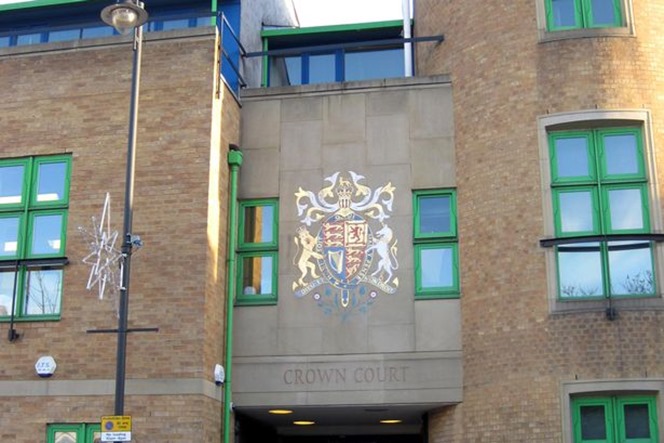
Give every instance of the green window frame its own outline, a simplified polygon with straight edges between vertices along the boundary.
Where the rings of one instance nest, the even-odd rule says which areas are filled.
[[[60,316],[62,293],[63,269],[67,261],[65,255],[71,169],[71,156],[66,155],[47,156],[0,160],[0,321],[10,321],[13,307],[14,321],[57,320]]]
[[[573,242],[556,245],[556,256],[558,280],[558,297],[562,300],[573,300],[618,297],[646,297],[656,295],[653,243],[647,240],[624,240],[616,236],[622,234],[651,234],[648,184],[641,128],[632,127],[549,132],[549,147],[551,174],[551,189],[555,234],[557,238],[590,236],[587,242]]]
[[[574,443],[659,443],[658,419],[656,404],[656,397],[652,395],[618,395],[616,396],[584,396],[572,398],[571,407]]]
[[[457,227],[456,196],[455,190],[445,189],[413,191],[413,226],[415,281],[415,299],[454,298],[459,298],[459,269]]]
[[[101,443],[101,428],[99,423],[82,423],[78,424],[47,424],[47,443]]]
[[[239,202],[239,228],[236,305],[256,305],[273,304],[277,303],[278,281],[278,201],[274,199],[253,199]]]
[[[589,28],[597,28],[618,27],[623,26],[622,0],[545,0],[547,27],[548,31],[558,31]]]

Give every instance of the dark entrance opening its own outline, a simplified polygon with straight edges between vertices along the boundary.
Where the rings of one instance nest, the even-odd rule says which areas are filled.
[[[389,410],[386,408],[351,408],[309,408],[301,414],[316,423],[311,426],[294,426],[293,421],[299,417],[275,417],[261,413],[260,409],[235,410],[235,443],[396,443],[428,443],[426,413],[410,411],[410,415],[401,413],[404,420],[399,424],[393,425],[382,424],[375,417],[382,417],[381,412]]]
[[[285,436],[278,440],[279,443],[423,443],[424,440],[419,436],[413,435],[382,435],[374,436],[370,435],[352,436],[347,436],[331,436],[309,437],[291,437]]]

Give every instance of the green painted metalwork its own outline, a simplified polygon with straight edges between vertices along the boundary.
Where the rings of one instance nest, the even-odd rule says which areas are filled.
[[[232,391],[233,320],[233,314],[236,283],[235,277],[236,273],[238,220],[237,214],[238,210],[238,201],[237,203],[239,171],[243,161],[243,154],[238,150],[229,150],[227,160],[230,170],[230,186],[228,206],[228,241],[226,287],[226,319],[225,342],[225,369],[226,377],[224,386],[222,419],[223,425],[223,443],[230,443],[231,425],[230,426]]]

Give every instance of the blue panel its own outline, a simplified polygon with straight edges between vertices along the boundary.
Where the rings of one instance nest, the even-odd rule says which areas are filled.
[[[239,89],[239,81],[237,72],[233,68],[232,64],[239,68],[240,64],[240,57],[241,53],[239,44],[233,34],[239,38],[240,33],[241,13],[241,6],[239,0],[233,0],[229,1],[222,1],[219,7],[220,12],[224,15],[228,24],[224,23],[221,24],[221,34],[223,49],[229,59],[222,59],[221,70],[222,76],[233,90],[237,92]],[[229,24],[232,29],[227,29]]]

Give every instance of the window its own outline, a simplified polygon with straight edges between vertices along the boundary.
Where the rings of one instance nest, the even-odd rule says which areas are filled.
[[[343,50],[339,49],[333,52],[306,52],[294,56],[278,57],[272,57],[270,63],[270,86],[312,84],[403,77],[404,73],[404,59],[402,47],[388,47],[386,48]]]
[[[619,442],[632,443],[652,443],[659,442],[655,396],[643,395],[630,396],[577,397],[572,399],[572,420],[574,443],[615,443]]]
[[[263,85],[272,87],[392,78],[403,77],[405,72],[403,44],[399,41],[403,33],[403,20],[303,28],[284,28],[266,29],[262,31],[263,43],[263,50],[268,53],[263,60]]]
[[[12,310],[16,318],[53,319],[59,317],[62,291],[63,266],[66,262],[65,251],[71,160],[69,156],[52,156],[15,159],[0,161],[0,318],[11,316]]]
[[[240,208],[238,256],[238,289],[237,304],[269,304],[277,302],[277,288],[278,208],[276,200],[252,200],[240,202]]]
[[[413,204],[414,212],[414,236],[416,298],[447,298],[458,297],[459,293],[458,260],[458,251],[456,221],[456,195],[454,191],[448,190],[430,190],[426,191],[415,191]]]
[[[47,428],[47,443],[101,443],[101,432],[99,424],[49,424]]]
[[[622,26],[621,0],[545,0],[547,27],[549,31],[553,31],[586,28],[615,27]]]
[[[646,238],[640,240],[637,235],[627,238],[621,234],[650,234],[649,200],[641,130],[637,128],[610,128],[591,130],[550,132],[549,137],[549,149],[551,168],[551,191],[556,238],[576,237],[576,240],[558,244],[555,248],[558,274],[558,296],[562,299],[644,296],[654,295],[656,288],[654,274],[652,242]]]

